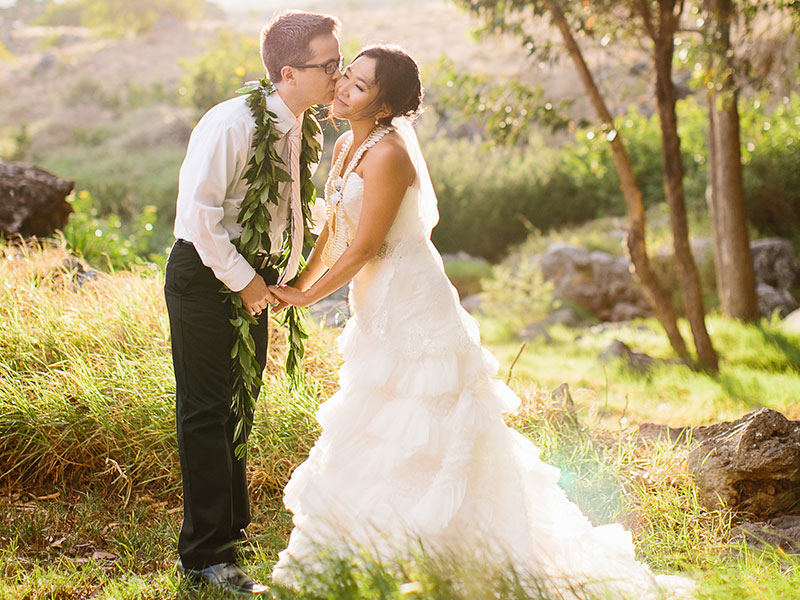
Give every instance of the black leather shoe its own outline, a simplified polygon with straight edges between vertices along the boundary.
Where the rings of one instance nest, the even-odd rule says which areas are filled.
[[[186,569],[179,562],[178,569],[184,579],[195,584],[207,584],[243,597],[269,593],[269,588],[256,582],[235,563],[220,563],[201,569]]]

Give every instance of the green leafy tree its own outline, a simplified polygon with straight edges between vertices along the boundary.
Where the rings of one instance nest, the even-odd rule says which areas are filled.
[[[200,113],[204,112],[216,104],[231,97],[233,92],[241,87],[245,81],[263,77],[265,70],[260,57],[259,40],[252,37],[235,34],[225,29],[221,29],[200,55],[190,60],[181,61],[186,70],[180,81],[179,93],[186,103],[196,108]]]
[[[627,248],[638,280],[646,297],[667,334],[673,348],[684,361],[691,362],[686,345],[678,328],[675,308],[667,291],[656,275],[647,254],[645,242],[645,216],[641,190],[636,180],[631,160],[614,119],[593,74],[587,64],[577,39],[578,33],[591,37],[601,30],[615,34],[620,30],[619,24],[626,22],[624,13],[627,3],[610,0],[577,3],[552,0],[512,0],[501,2],[492,2],[488,0],[453,0],[481,18],[484,33],[503,32],[518,36],[527,55],[535,56],[539,51],[549,55],[553,50],[552,43],[539,44],[527,27],[533,21],[545,19],[559,31],[566,52],[572,60],[585,91],[597,113],[606,140],[610,143],[625,199],[628,222]],[[700,362],[704,367],[714,371],[717,367],[717,357],[710,344],[703,320],[702,297],[700,296],[700,328],[695,327],[698,310],[688,310]],[[691,294],[686,300],[686,304],[697,300],[697,294]],[[676,246],[677,260],[682,260],[684,255]],[[684,209],[682,216],[684,235],[686,218]],[[674,222],[681,226],[680,213]],[[695,278],[699,291],[699,277]],[[684,243],[688,249],[688,238]],[[693,263],[686,268],[690,271]]]

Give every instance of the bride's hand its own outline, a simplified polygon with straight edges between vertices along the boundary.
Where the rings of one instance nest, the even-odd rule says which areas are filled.
[[[305,293],[291,286],[270,286],[269,288],[273,295],[281,301],[277,308],[272,310],[279,310],[285,307],[285,305],[292,305],[300,307],[305,307],[311,304]]]

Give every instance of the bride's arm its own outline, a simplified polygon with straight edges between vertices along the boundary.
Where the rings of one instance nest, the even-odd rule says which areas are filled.
[[[402,144],[386,143],[374,146],[363,160],[364,195],[358,227],[353,241],[333,266],[306,291],[291,287],[271,288],[281,300],[297,306],[307,306],[313,304],[339,289],[353,277],[371,259],[376,256],[396,216],[407,188],[413,181],[416,172]]]
[[[304,291],[311,287],[321,276],[325,272],[326,268],[321,259],[322,251],[327,241],[328,235],[327,224],[322,230],[316,241],[305,267],[293,285],[299,290]]]

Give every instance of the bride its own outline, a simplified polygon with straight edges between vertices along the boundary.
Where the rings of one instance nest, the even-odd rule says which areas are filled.
[[[333,114],[350,122],[350,130],[338,139],[325,192],[328,218],[306,268],[293,287],[272,288],[282,303],[308,307],[351,280],[350,301],[353,313],[338,342],[344,361],[339,373],[340,389],[316,413],[323,432],[306,461],[295,470],[285,490],[285,504],[294,514],[295,529],[272,574],[276,583],[298,586],[298,573],[320,567],[319,549],[364,547],[385,558],[417,542],[428,552],[468,551],[481,561],[494,556],[499,569],[510,564],[516,571],[544,579],[556,597],[585,598],[585,593],[614,598],[655,599],[688,591],[692,584],[680,577],[656,576],[635,559],[631,536],[619,525],[594,527],[558,486],[559,470],[540,461],[538,448],[504,423],[503,414],[517,407],[519,400],[495,375],[498,362],[481,346],[477,323],[462,308],[429,236],[438,219],[435,193],[411,122],[421,110],[422,91],[418,69],[413,59],[397,46],[377,45],[363,49],[337,82]]]

